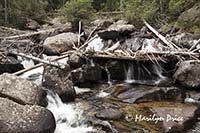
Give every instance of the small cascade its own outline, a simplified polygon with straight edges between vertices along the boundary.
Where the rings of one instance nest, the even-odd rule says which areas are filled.
[[[42,77],[43,79],[42,75],[44,70],[44,67],[42,66],[37,68],[36,68],[24,73],[25,74],[20,75],[20,77],[28,80],[33,82],[39,86],[43,85],[42,84]]]
[[[21,64],[25,67],[24,68],[28,69],[26,68],[30,68],[34,66],[35,65],[33,60],[24,58],[20,56],[17,56],[17,58],[20,62],[21,60]]]
[[[166,77],[162,74],[163,72],[162,67],[158,64],[153,64],[153,68],[155,73],[158,77],[156,82],[154,83],[156,84],[158,84],[162,81],[164,81],[168,78]]]
[[[146,63],[146,64],[143,62],[129,62],[125,68],[125,72],[126,76],[125,78],[125,82],[130,84],[134,83],[145,84],[149,84],[154,85],[158,84],[162,81],[164,81],[167,79],[163,74],[163,70],[161,66],[151,63]]]
[[[125,82],[128,83],[134,83],[135,82],[134,73],[134,68],[133,63],[129,63],[127,72],[125,69],[126,77],[126,78]]]
[[[91,67],[95,67],[95,65],[93,59],[90,59],[90,63]]]
[[[55,133],[85,133],[94,131],[95,130],[91,127],[89,127],[85,124],[84,123],[84,119],[82,116],[83,111],[75,104],[77,103],[70,103],[66,104],[62,102],[60,98],[57,94],[50,92],[49,92],[47,96],[48,100],[48,104],[47,108],[52,112],[55,118],[57,124],[56,127]]]
[[[112,84],[111,79],[111,75],[107,67],[108,66],[105,66],[105,70],[107,74],[107,82],[111,87]]]

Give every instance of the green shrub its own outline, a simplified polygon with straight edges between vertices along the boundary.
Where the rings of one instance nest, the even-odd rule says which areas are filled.
[[[141,21],[142,19],[151,20],[153,19],[157,12],[159,7],[158,6],[155,0],[127,0],[125,10],[125,16],[127,20],[137,24],[141,24]]]
[[[63,12],[66,16],[68,20],[68,21],[72,23],[73,28],[77,29],[78,27],[78,25],[79,21],[83,22],[83,23],[91,21],[94,17],[95,13],[95,11],[93,7],[92,6],[92,0],[72,0],[68,2],[64,5]]]

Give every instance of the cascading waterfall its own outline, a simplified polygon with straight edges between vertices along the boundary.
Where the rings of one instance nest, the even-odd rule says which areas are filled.
[[[91,127],[89,127],[85,124],[84,123],[84,117],[83,119],[82,114],[83,110],[80,109],[78,103],[69,103],[67,104],[63,103],[58,95],[52,92],[48,91],[47,100],[48,98],[48,104],[47,109],[49,109],[53,114],[55,118],[56,122],[56,128],[55,133],[86,133],[95,130]],[[43,85],[42,84],[42,76],[44,69],[44,67],[42,66],[37,68],[36,68],[24,73],[20,77],[31,81],[35,83],[39,86]],[[65,63],[66,59],[64,59],[60,61]],[[86,91],[84,88],[84,92],[87,91],[91,91],[87,89]],[[81,92],[79,93],[82,93],[83,92],[79,89]]]
[[[137,66],[135,69],[134,62],[130,62],[126,68],[125,66],[125,75],[126,73],[125,82],[128,83],[134,83],[147,84],[145,83],[152,84],[158,84],[162,81],[166,80],[167,78],[162,74],[163,72],[162,67],[159,65],[155,64],[151,63],[153,64],[148,64],[148,67],[149,69],[146,68],[144,64],[140,64],[140,62],[137,62]]]
[[[107,67],[108,66],[105,66],[105,70],[107,74],[107,81],[108,79],[107,83],[111,86],[112,84],[111,79],[111,75]]]
[[[50,92],[49,92],[47,96],[48,101],[48,105],[47,108],[53,113],[57,124],[56,123],[56,128],[55,133],[86,133],[92,131],[93,131],[93,129],[92,127],[88,127],[83,121],[84,121],[84,118],[82,116],[83,110],[80,109],[76,103],[70,103],[66,104],[62,102],[60,98],[57,94]]]
[[[134,70],[133,63],[129,63],[127,72],[125,69],[126,77],[126,78],[125,82],[128,83],[134,83],[135,81],[134,74]]]

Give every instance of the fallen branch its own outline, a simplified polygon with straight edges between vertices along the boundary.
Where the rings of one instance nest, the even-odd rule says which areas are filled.
[[[195,43],[194,44],[189,50],[190,51],[192,51],[198,44],[199,42],[200,44],[200,39]]]
[[[44,65],[43,63],[40,63],[30,68],[24,69],[14,73],[12,74],[16,75],[20,75],[31,70],[35,69]],[[60,60],[68,57],[68,55],[65,55],[61,56],[57,58],[50,60],[51,62],[54,61],[59,61]]]
[[[172,51],[174,52],[170,51],[153,52],[145,52],[145,53],[141,51],[142,52],[136,52],[135,55],[137,54],[137,56],[127,56],[127,54],[123,53],[123,54],[116,52],[112,53],[106,52],[97,52],[92,54],[88,53],[83,54],[87,57],[94,58],[100,58],[111,59],[128,60],[149,60],[149,58],[153,59],[154,60],[160,60],[161,58],[156,56],[166,56],[165,58],[172,56],[182,55],[183,56],[193,56],[197,58],[199,57],[199,54],[197,53],[190,52]],[[151,54],[152,58],[150,56]]]
[[[65,68],[66,65],[58,62],[53,62],[41,59],[30,55],[27,55],[23,53],[14,52],[10,52],[8,53],[12,54],[23,57],[37,61],[38,61],[45,64],[50,65],[61,68],[63,68],[61,69]]]
[[[144,20],[143,21],[145,25],[146,25],[148,29],[152,31],[162,42],[163,40],[164,45],[165,44],[171,48],[174,48],[172,49],[177,48],[175,49],[181,50],[181,48],[180,48],[173,43],[168,41],[165,37],[158,32],[150,25]]]

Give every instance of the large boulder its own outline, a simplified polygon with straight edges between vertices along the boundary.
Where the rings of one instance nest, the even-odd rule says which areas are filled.
[[[43,86],[53,91],[59,95],[60,96],[62,101],[65,102],[73,101],[75,98],[76,97],[76,93],[72,82],[70,78],[71,78],[70,68],[67,64],[64,69],[54,67],[50,66],[45,66],[44,71],[44,77]]]
[[[49,55],[56,54],[57,54],[70,50],[72,50],[74,45],[75,47],[78,43],[78,35],[70,32],[66,33],[64,33],[56,35],[57,36],[48,37],[44,42],[43,46],[45,50],[45,53]]]
[[[120,24],[116,23],[110,26],[109,27],[108,29],[101,31],[98,32],[98,35],[103,39],[112,39],[114,40],[120,37],[121,36],[125,36],[130,34],[135,31],[135,27],[133,25],[129,24]]]
[[[35,104],[45,106],[47,105],[46,92],[42,89],[40,88],[35,84],[30,81],[23,79],[19,77],[15,76],[14,75],[5,73],[5,74],[0,75],[0,96],[7,97],[12,100],[21,104],[28,104],[33,105]]]
[[[35,105],[21,105],[14,102],[5,98],[0,98],[0,132],[5,133],[12,133],[16,132],[21,133],[53,133],[55,129],[56,126],[54,117],[52,113],[48,110],[42,107]]]
[[[195,60],[187,60],[189,61],[184,61],[180,63],[178,68],[173,77],[174,77],[174,80],[178,83],[185,87],[190,88],[196,88],[200,86],[200,62],[199,62]]]

